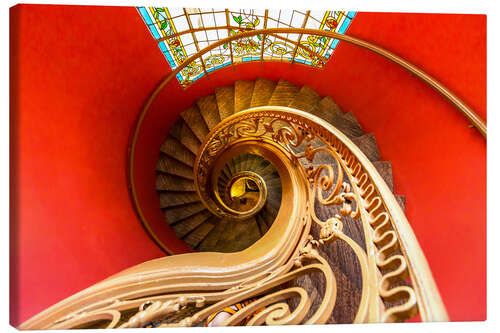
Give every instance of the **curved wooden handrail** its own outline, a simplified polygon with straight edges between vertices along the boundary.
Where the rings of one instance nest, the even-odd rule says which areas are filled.
[[[135,187],[134,176],[134,166],[135,150],[139,134],[145,117],[149,109],[156,98],[166,85],[174,79],[176,75],[180,72],[188,65],[208,52],[226,43],[242,38],[254,36],[260,34],[296,33],[303,34],[318,35],[341,40],[362,47],[382,56],[407,70],[422,80],[441,94],[459,110],[486,139],[487,133],[486,122],[478,115],[464,102],[446,87],[421,69],[391,52],[383,48],[358,38],[347,35],[334,32],[315,29],[295,28],[269,28],[243,32],[226,38],[213,43],[206,47],[187,59],[178,67],[162,79],[149,97],[139,115],[133,135],[130,147],[129,160],[129,170],[128,174],[131,194],[136,211],[143,225],[154,239],[155,243],[163,249],[167,254],[176,254],[156,237],[145,217],[139,203]],[[181,35],[191,31],[185,31],[176,34]],[[227,27],[220,27],[220,29],[227,29]]]

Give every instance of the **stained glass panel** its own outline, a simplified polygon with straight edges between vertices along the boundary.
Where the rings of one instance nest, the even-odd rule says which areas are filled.
[[[191,56],[214,42],[249,30],[269,28],[310,28],[345,33],[356,12],[336,11],[264,10],[242,9],[227,9],[183,8],[151,7],[138,7],[138,11],[158,44],[173,71]],[[275,34],[271,35],[259,35],[239,39],[213,49],[200,58],[192,62],[177,75],[177,79],[184,87],[212,71],[230,64],[249,61],[276,61],[295,62],[322,68],[330,58],[339,40],[313,35],[285,34]],[[190,32],[172,37],[168,37],[186,31]],[[295,46],[299,41],[300,47]]]

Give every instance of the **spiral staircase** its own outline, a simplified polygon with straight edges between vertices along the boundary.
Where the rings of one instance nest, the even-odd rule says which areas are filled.
[[[284,106],[304,111],[322,118],[337,128],[356,144],[374,165],[391,190],[393,190],[392,167],[390,162],[381,160],[375,137],[371,134],[365,134],[352,113],[344,113],[330,96],[322,97],[308,86],[299,87],[285,80],[273,81],[260,78],[254,81],[238,80],[233,85],[216,88],[215,93],[198,99],[195,104],[181,113],[180,117],[171,127],[160,149],[160,154],[156,169],[158,174],[156,184],[161,206],[167,222],[172,228],[178,237],[183,239],[192,249],[200,251],[235,252],[247,248],[264,235],[273,223],[279,209],[282,195],[280,178],[273,164],[256,154],[245,154],[235,157],[226,164],[218,183],[218,192],[222,194],[232,176],[245,171],[250,171],[262,176],[266,184],[268,193],[265,205],[256,215],[234,224],[230,219],[217,217],[204,206],[195,190],[193,169],[199,149],[209,132],[221,121],[234,114],[250,108],[268,106]],[[400,195],[395,195],[399,203],[404,209],[405,198]]]
[[[205,324],[213,314],[238,304],[246,304],[226,319],[221,325],[265,325],[344,323],[372,323],[405,321],[419,314],[422,321],[447,321],[448,317],[424,255],[404,214],[405,198],[394,193],[391,162],[381,160],[374,134],[365,134],[353,113],[344,113],[330,96],[322,97],[307,85],[299,87],[285,80],[273,81],[261,78],[254,81],[236,80],[233,85],[216,88],[215,93],[198,99],[169,129],[160,150],[156,168],[156,189],[165,220],[175,234],[196,252],[159,258],[127,269],[52,306],[24,323],[20,329],[108,328],[198,326]],[[412,72],[447,97],[484,136],[487,128],[466,105],[439,83],[406,61],[385,50],[358,39],[333,32],[293,28],[272,28],[242,32],[218,42],[222,43],[266,33],[312,33],[342,40],[372,50]],[[167,75],[151,95],[140,115],[131,147],[129,176],[132,198],[142,224],[148,226],[135,190],[134,154],[143,119],[159,92],[188,65],[187,61]],[[190,61],[200,58],[217,45],[213,44],[194,55]]]

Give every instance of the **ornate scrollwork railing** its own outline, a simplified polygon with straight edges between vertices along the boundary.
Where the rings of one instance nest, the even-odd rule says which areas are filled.
[[[259,153],[273,163],[280,174],[284,199],[274,223],[261,239],[245,250],[234,253],[193,253],[156,259],[128,269],[53,306],[21,325],[21,329],[57,329],[90,327],[117,328],[153,326],[202,326],[210,315],[231,305],[250,299],[256,300],[224,320],[223,325],[321,324],[331,322],[332,315],[341,298],[337,297],[341,279],[337,277],[331,260],[322,255],[329,244],[340,243],[353,253],[361,278],[360,296],[352,316],[354,323],[402,321],[419,313],[423,321],[443,321],[448,319],[428,266],[410,227],[390,190],[364,154],[340,132],[320,119],[300,111],[283,107],[262,107],[244,111],[226,119],[209,133],[196,160],[196,184],[201,195],[207,195],[206,204],[220,208],[212,192],[206,192],[225,160],[251,147],[259,147]],[[320,274],[324,282],[320,297],[310,294],[310,290],[296,281],[311,274]],[[350,223],[360,223],[364,232],[364,243],[354,239],[348,229]],[[338,213],[318,216],[318,207],[337,207]]]
[[[205,204],[218,214],[225,215],[223,204],[213,194],[213,183],[218,176],[215,165],[221,154],[248,140],[276,145],[303,170],[311,184],[311,192],[309,196],[309,207],[336,205],[342,206],[339,211],[342,215],[360,219],[364,230],[366,252],[355,254],[368,262],[363,278],[363,293],[367,293],[367,299],[363,298],[361,306],[367,306],[367,315],[364,320],[375,322],[387,322],[404,320],[420,312],[423,320],[443,320],[447,318],[427,264],[408,222],[392,194],[369,161],[347,138],[334,128],[320,119],[296,110],[282,107],[263,107],[249,110],[225,120],[208,135],[197,157],[195,168],[195,186]],[[330,216],[325,222],[318,218],[314,208],[309,213],[312,221],[321,227],[318,241],[321,245],[339,237],[342,232],[341,215]],[[325,161],[325,155],[330,158],[331,164],[315,163],[317,155],[323,155],[320,161]],[[400,303],[386,310],[380,300]],[[345,239],[352,246],[352,238]],[[352,247],[355,252],[360,249]],[[412,283],[407,282],[409,276]]]

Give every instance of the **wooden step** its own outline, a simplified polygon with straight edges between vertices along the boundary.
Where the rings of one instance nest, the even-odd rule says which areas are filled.
[[[281,201],[282,197],[281,196],[281,192],[276,192],[280,194],[278,195],[274,195],[273,191],[272,193],[268,193],[271,195],[268,195],[266,206],[272,211],[278,212],[281,206]]]
[[[250,105],[250,107],[254,107],[265,106],[267,105],[276,86],[276,82],[261,78],[257,78],[254,88]]]
[[[176,139],[187,148],[194,154],[196,155],[201,144],[201,143],[182,118],[178,119],[169,129],[168,134]]]
[[[249,162],[250,155],[248,154],[244,154],[246,155],[242,155],[241,171],[247,171],[247,166]]]
[[[258,155],[254,155],[256,156],[254,162],[251,166],[251,170],[257,173],[258,173],[257,170],[259,170],[264,163],[266,163],[266,160],[262,157]]]
[[[222,177],[224,181],[228,180],[232,175],[231,170],[228,164],[227,163],[221,171],[221,179]]]
[[[203,142],[206,136],[210,132],[197,106],[194,105],[189,108],[181,113],[181,117],[183,118],[185,122],[192,131],[196,136],[200,142]]]
[[[248,171],[253,171],[252,166],[255,162],[256,158],[256,155],[252,154],[248,154],[247,160],[245,164],[245,170]]]
[[[173,230],[179,238],[183,237],[213,216],[208,210],[203,210],[187,218],[172,225]]]
[[[273,178],[267,181],[266,182],[266,186],[269,188],[267,189],[272,189],[276,187],[282,188],[281,187],[281,179],[278,177],[273,177]]]
[[[336,117],[331,124],[338,129],[351,140],[356,137],[358,137],[364,134],[359,124],[356,119],[352,113],[348,113],[340,117]]]
[[[193,180],[188,180],[183,178],[167,174],[159,174],[156,179],[156,189],[160,191],[195,191],[194,184]]]
[[[358,137],[352,139],[352,140],[368,158],[371,162],[378,161],[380,160],[380,156],[377,144],[374,136],[371,132],[370,134],[365,134]]]
[[[211,231],[200,244],[195,248],[199,251],[215,251],[216,245],[219,240],[226,229],[228,223],[234,223],[234,221],[229,221],[225,219],[219,219],[214,222],[214,227]]]
[[[314,114],[318,112],[319,108],[319,104],[322,98],[310,87],[305,85],[305,86],[301,87],[299,91],[293,100],[289,103],[289,107],[304,111],[309,112]]]
[[[243,159],[243,155],[239,155],[233,159],[235,167],[235,173],[238,173],[242,171],[242,165],[244,161]]]
[[[254,85],[254,81],[242,80],[237,80],[234,84],[234,92],[235,104],[234,109],[235,113],[236,113],[249,108],[252,97]]]
[[[264,235],[269,229],[268,225],[267,225],[262,216],[261,217],[259,213],[255,218],[256,218],[257,224],[259,228],[261,237],[264,236]]]
[[[377,170],[388,186],[389,188],[392,192],[394,191],[393,186],[393,179],[391,162],[387,161],[374,161],[376,162],[372,162],[374,166]]]
[[[220,119],[223,120],[228,117],[234,114],[234,85],[229,85],[231,86],[227,86],[215,88],[215,92],[219,114]]]
[[[188,166],[193,167],[195,160],[196,156],[176,139],[170,136],[168,136],[166,140],[165,140],[160,148],[160,151],[168,156],[177,160],[178,161],[183,163]]]
[[[260,212],[259,214],[263,219],[267,226],[270,228],[274,221],[277,215],[277,211],[271,208],[266,204]]]
[[[262,176],[261,174],[264,169],[268,166],[269,166],[270,162],[263,158],[259,160],[258,160],[253,167],[254,172]]]
[[[164,213],[168,223],[171,224],[187,218],[191,216],[204,210],[206,210],[204,204],[200,202],[195,202],[197,203],[192,203],[180,206],[173,207],[164,209]]]
[[[248,157],[247,163],[246,163],[245,167],[247,171],[254,171],[253,166],[256,162],[260,160],[260,157],[257,155],[253,154],[249,154]]]
[[[329,123],[333,123],[334,119],[338,117],[343,117],[344,113],[333,100],[330,96],[325,97],[319,102],[318,109],[312,111],[313,114],[325,120]]]
[[[228,166],[230,170],[230,174],[231,176],[235,174],[236,173],[235,168],[234,159],[231,160],[227,162],[227,166]]]
[[[269,163],[269,165],[263,169],[260,173],[260,176],[263,177],[267,176],[267,175],[271,174],[276,171],[276,170],[273,164]]]
[[[167,173],[189,179],[194,180],[193,173],[193,168],[188,166],[185,164],[179,161],[164,154],[160,154],[160,157],[156,165],[156,170],[162,172]]]
[[[198,244],[207,236],[214,227],[214,225],[210,223],[206,222],[205,222],[191,232],[186,236],[182,239],[193,249],[195,249]]]
[[[159,192],[160,202],[160,207],[165,208],[177,206],[182,205],[189,203],[194,203],[200,201],[198,194],[195,192],[175,192],[172,191],[168,192]]]
[[[267,105],[276,106],[288,106],[289,104],[295,97],[299,91],[299,88],[295,85],[285,80],[280,79],[276,86],[270,99]]]
[[[196,102],[202,116],[209,130],[215,127],[221,120],[219,114],[216,97],[215,95],[208,95],[197,100]]]
[[[228,223],[224,232],[221,237],[218,241],[215,250],[218,252],[223,252],[227,253],[240,251],[248,247],[257,241],[260,237],[260,233],[259,228],[256,221],[254,217],[235,223]]]

